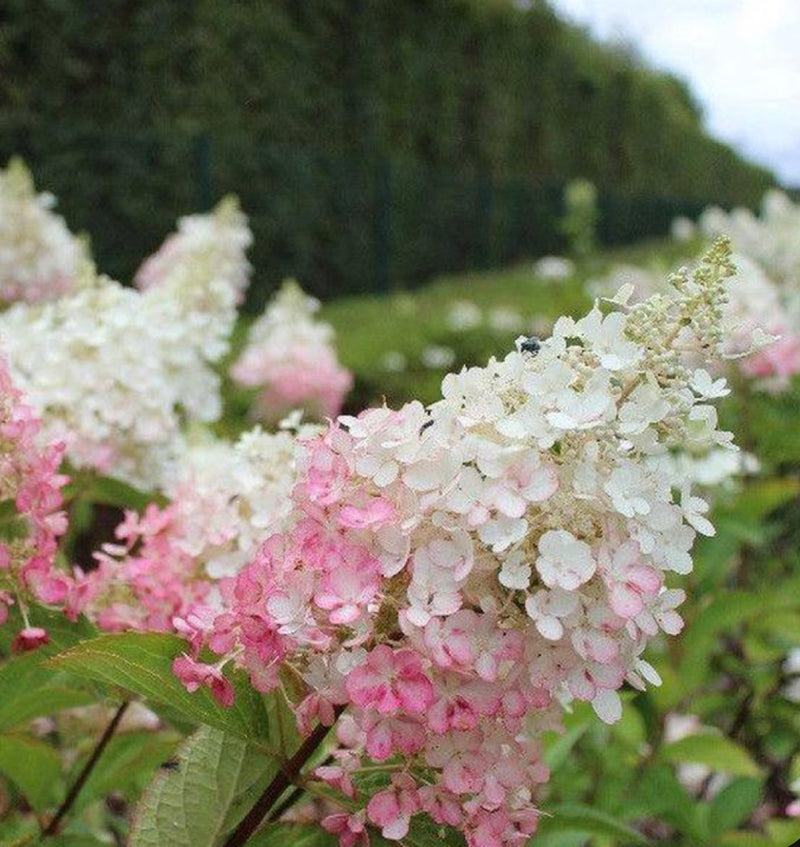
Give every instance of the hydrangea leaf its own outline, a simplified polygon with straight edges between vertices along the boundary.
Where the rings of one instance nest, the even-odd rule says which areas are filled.
[[[694,763],[706,765],[710,769],[735,776],[756,777],[760,776],[760,769],[744,748],[724,736],[709,733],[693,735],[666,745],[662,748],[660,754],[663,760],[674,763]]]
[[[216,847],[249,810],[265,786],[278,772],[280,764],[279,758],[266,756],[240,738],[211,727],[202,727],[181,746],[175,766],[161,770],[144,794],[137,808],[128,847]]]
[[[722,789],[718,795],[711,802],[709,814],[709,832],[718,833],[734,829],[748,819],[749,815],[757,805],[762,796],[763,780],[743,777],[734,780]]]
[[[40,740],[21,734],[1,734],[0,739],[0,771],[16,784],[33,808],[38,811],[46,809],[55,799],[55,791],[59,784],[61,772],[61,760],[55,749]]]
[[[152,701],[168,705],[196,723],[202,723],[265,747],[271,746],[269,723],[263,699],[247,682],[243,675],[235,672],[231,679],[236,692],[235,704],[229,708],[220,707],[206,688],[190,694],[173,674],[171,669],[173,660],[186,649],[186,643],[176,636],[150,633],[127,633],[101,636],[73,646],[49,661],[49,665],[98,682],[118,686]]]
[[[620,839],[625,845],[650,845],[652,842],[640,833],[616,818],[595,808],[576,803],[566,803],[545,809],[548,815],[541,818],[539,830],[530,843],[535,846],[538,837],[558,833],[581,833],[587,836],[602,836]]]
[[[73,815],[91,803],[112,793],[120,794],[130,800],[135,800],[161,766],[170,761],[180,738],[174,731],[158,732],[138,731],[121,733],[112,738],[80,792],[73,806]],[[85,758],[79,761],[80,767],[85,763]]]

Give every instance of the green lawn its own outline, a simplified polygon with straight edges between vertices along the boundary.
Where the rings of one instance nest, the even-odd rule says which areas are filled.
[[[524,320],[525,333],[537,334],[538,324],[546,325],[562,314],[579,314],[590,306],[590,301],[583,291],[586,279],[603,274],[619,263],[640,264],[659,263],[667,270],[681,259],[683,251],[673,243],[658,241],[620,250],[601,251],[577,263],[576,275],[563,282],[546,282],[535,277],[532,261],[502,270],[441,277],[414,291],[402,291],[386,296],[345,297],[325,304],[321,316],[335,327],[340,358],[356,375],[357,384],[350,405],[352,409],[385,398],[392,406],[414,397],[429,403],[437,397],[442,374],[463,364],[482,364],[492,355],[502,356],[513,344],[520,330],[493,330],[486,319],[492,310],[502,308],[519,313]],[[473,329],[458,332],[449,327],[448,316],[452,303],[462,300],[471,301],[484,312],[484,323]],[[447,347],[455,352],[455,365],[445,368],[430,368],[421,363],[422,352],[431,345]],[[390,350],[400,353],[407,359],[407,369],[398,373],[386,371],[382,362]]]
[[[587,279],[605,274],[617,264],[659,265],[665,273],[693,252],[670,241],[653,241],[622,249],[599,251],[576,263],[575,275],[565,281],[547,282],[535,276],[532,260],[506,269],[440,277],[412,291],[401,290],[384,296],[372,295],[350,296],[326,302],[320,316],[334,327],[340,360],[355,374],[355,386],[348,399],[345,411],[354,412],[385,401],[394,408],[413,398],[429,404],[438,398],[443,375],[464,365],[484,364],[491,355],[501,357],[510,350],[519,334],[546,334],[554,319],[565,314],[578,315],[589,309],[591,302],[584,289]],[[252,423],[247,416],[253,394],[225,382],[226,419],[215,426],[219,434],[232,436]],[[482,310],[482,324],[468,330],[454,331],[448,320],[454,302],[469,301]],[[431,367],[423,361],[423,352],[432,346],[453,351],[452,365]],[[491,326],[491,313],[499,309],[518,314],[522,324],[519,328],[498,329]],[[234,332],[231,361],[242,347],[251,318],[243,317]],[[398,371],[387,369],[385,359],[388,354],[401,354],[406,366]]]

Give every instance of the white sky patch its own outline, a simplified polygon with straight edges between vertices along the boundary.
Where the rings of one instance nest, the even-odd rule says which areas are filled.
[[[634,44],[642,56],[656,67],[669,70],[686,79],[704,109],[706,124],[711,133],[736,147],[745,155],[774,169],[781,179],[791,185],[800,185],[800,0],[550,0],[553,6],[577,23],[588,25],[592,33],[606,40],[623,40]]]

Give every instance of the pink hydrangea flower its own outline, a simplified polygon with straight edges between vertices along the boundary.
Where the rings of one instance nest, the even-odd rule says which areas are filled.
[[[394,650],[386,645],[379,645],[370,652],[366,662],[351,671],[346,680],[347,691],[353,703],[363,708],[373,708],[383,714],[392,714],[402,711],[409,714],[418,714],[424,712],[433,703],[434,691],[430,680],[423,671],[420,657],[409,649]]]
[[[201,663],[183,653],[173,661],[172,670],[190,692],[196,691],[202,686],[208,687],[214,698],[221,706],[226,707],[232,706],[234,701],[234,690],[232,684],[223,674],[219,667]]]
[[[340,847],[369,847],[369,837],[366,829],[363,812],[358,814],[338,813],[327,816],[321,822],[322,827],[329,832],[338,836]]]
[[[370,798],[366,811],[368,819],[373,823],[381,827],[382,836],[389,840],[400,840],[408,834],[411,817],[420,810],[421,805],[416,784],[413,778],[406,774],[397,774],[392,777],[392,788],[378,792]]]

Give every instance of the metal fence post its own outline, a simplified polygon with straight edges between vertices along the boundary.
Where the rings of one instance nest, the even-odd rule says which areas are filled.
[[[493,221],[493,186],[493,180],[490,174],[483,172],[478,175],[478,222],[479,226],[478,239],[478,267],[483,270],[491,267],[493,255],[493,246],[494,242],[492,225]]]
[[[205,211],[211,208],[216,200],[213,181],[213,147],[211,135],[206,131],[201,131],[195,138],[194,150],[197,196],[199,208]]]
[[[375,176],[374,215],[375,269],[375,290],[380,293],[386,293],[389,288],[392,216],[392,166],[390,158],[384,157],[378,161]]]

